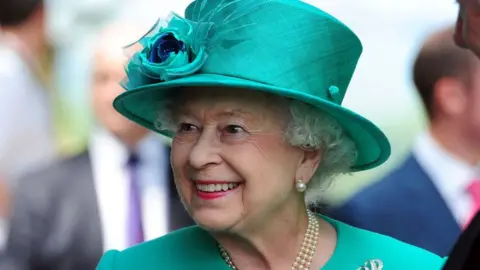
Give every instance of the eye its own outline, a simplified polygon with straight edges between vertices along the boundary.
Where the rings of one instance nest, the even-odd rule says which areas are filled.
[[[197,131],[198,129],[195,125],[188,123],[181,123],[178,125],[177,132],[178,133],[189,133]]]
[[[224,129],[226,133],[231,134],[236,134],[245,132],[245,129],[243,127],[236,125],[227,125]]]

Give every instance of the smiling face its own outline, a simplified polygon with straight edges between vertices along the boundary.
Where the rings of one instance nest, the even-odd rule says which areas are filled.
[[[303,196],[296,191],[294,185],[295,179],[310,179],[316,167],[312,164],[318,161],[318,155],[306,155],[304,150],[293,147],[284,141],[284,131],[288,113],[271,104],[278,104],[275,100],[267,99],[264,95],[250,91],[221,89],[207,89],[185,90],[180,107],[182,111],[176,112],[177,133],[172,142],[172,163],[176,184],[182,199],[189,213],[200,226],[213,231],[234,231],[250,228],[277,213],[290,210],[303,203]]]

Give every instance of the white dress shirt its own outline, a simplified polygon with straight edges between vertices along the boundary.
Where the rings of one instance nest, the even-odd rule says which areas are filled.
[[[416,159],[429,177],[445,201],[457,222],[461,226],[468,222],[474,206],[467,189],[474,179],[478,172],[476,168],[450,153],[445,149],[432,137],[430,133],[426,132],[419,136],[415,144],[413,152]]]
[[[97,129],[92,136],[89,148],[92,162],[93,173],[102,227],[104,250],[115,249],[121,250],[127,248],[127,219],[129,196],[129,174],[126,165],[128,158],[128,150],[120,141],[103,130]],[[137,179],[141,196],[142,221],[143,223],[145,240],[150,240],[162,236],[168,232],[168,204],[169,194],[168,171],[168,156],[164,144],[158,135],[153,134],[142,140],[136,150],[141,160],[137,172]]]

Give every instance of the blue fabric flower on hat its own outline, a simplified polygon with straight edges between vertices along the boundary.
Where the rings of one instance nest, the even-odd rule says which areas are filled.
[[[179,40],[171,33],[168,33],[161,35],[153,45],[152,47],[152,51],[150,52],[149,61],[153,63],[162,63],[168,60],[171,55],[178,55],[180,52],[185,53],[187,50],[185,43]]]
[[[168,22],[167,27],[161,27],[157,25],[153,27],[151,31],[135,44],[139,43],[144,47],[141,51],[133,55],[127,67],[127,79],[124,83],[124,87],[128,89],[142,86],[153,83],[167,81],[193,74],[200,70],[207,58],[206,49],[204,45],[195,41],[194,37],[201,29],[192,22],[175,15]]]

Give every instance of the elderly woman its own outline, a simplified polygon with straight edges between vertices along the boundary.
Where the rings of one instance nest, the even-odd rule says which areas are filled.
[[[133,56],[127,68],[128,77],[122,84],[128,90],[114,101],[115,108],[126,117],[150,129],[173,138],[171,160],[177,188],[187,210],[198,225],[178,231],[123,251],[108,251],[99,263],[99,270],[156,269],[324,269],[328,270],[369,269],[441,269],[442,259],[423,250],[384,236],[354,228],[308,210],[306,203],[315,203],[331,178],[337,174],[365,170],[382,164],[390,154],[389,142],[381,131],[368,120],[340,106],[362,50],[361,42],[348,27],[330,15],[301,1],[290,0],[197,0],[189,5],[184,19],[174,14],[168,22],[161,22],[138,42],[145,47]]]

